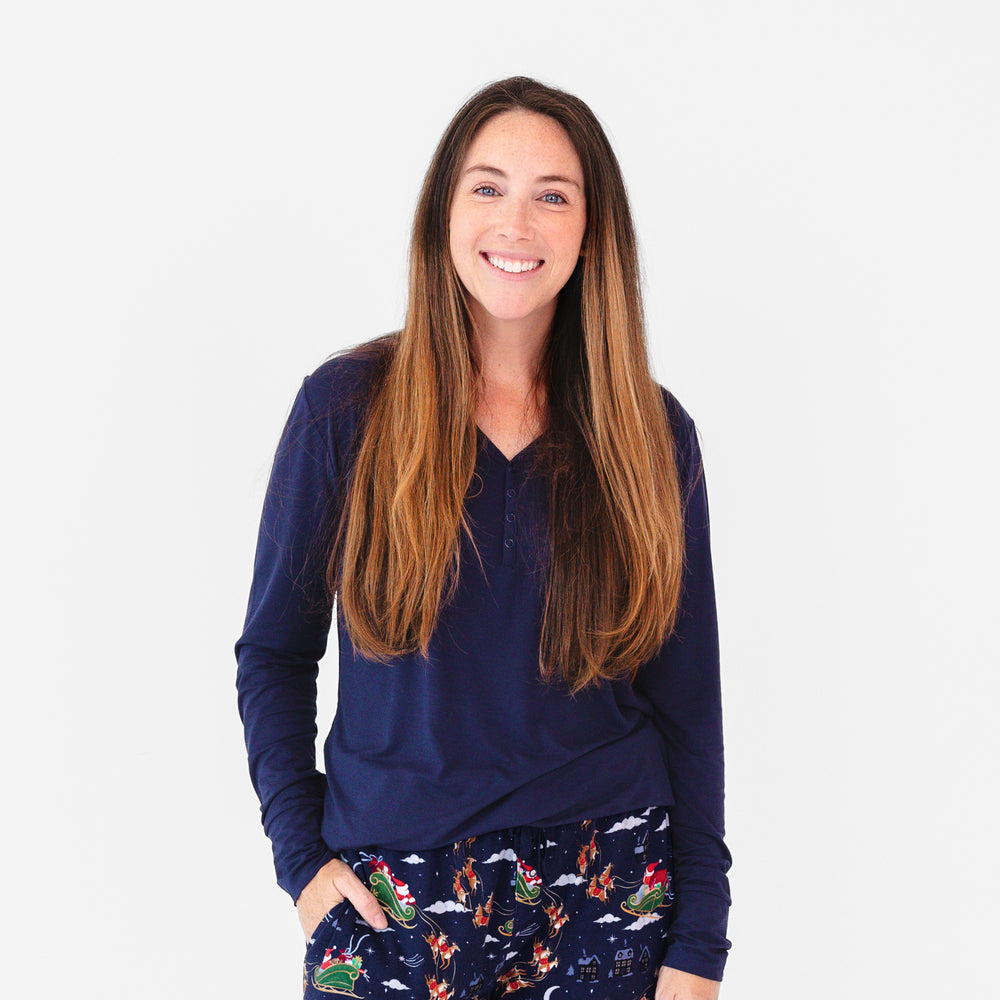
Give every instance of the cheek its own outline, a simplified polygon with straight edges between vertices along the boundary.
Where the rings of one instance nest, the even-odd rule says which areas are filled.
[[[565,255],[574,259],[579,255],[585,230],[585,226],[574,220],[571,224],[561,227],[554,237],[561,252]]]
[[[461,232],[450,226],[448,238],[451,261],[457,267],[461,267],[463,259]]]
[[[463,225],[461,218],[456,218],[451,223],[449,227],[449,244],[453,257],[467,256],[471,239],[467,225]]]

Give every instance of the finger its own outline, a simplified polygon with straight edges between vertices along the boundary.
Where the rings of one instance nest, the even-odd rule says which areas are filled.
[[[369,890],[362,888],[359,893],[359,901],[352,900],[361,917],[374,929],[384,929],[389,925],[383,907]]]
[[[359,914],[373,929],[383,929],[387,927],[387,919],[379,902],[361,880],[352,872],[344,873],[343,880],[338,878],[335,883],[336,890],[340,892],[352,903]]]

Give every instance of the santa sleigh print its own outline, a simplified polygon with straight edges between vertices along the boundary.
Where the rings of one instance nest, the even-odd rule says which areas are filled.
[[[412,928],[416,914],[415,899],[404,882],[394,876],[388,865],[381,858],[370,857],[368,862],[370,870],[369,878],[371,891],[387,913],[403,927]]]
[[[356,981],[361,974],[367,978],[360,956],[355,954],[364,938],[363,936],[356,945],[352,942],[348,949],[327,948],[322,959],[312,972],[312,984],[317,990],[327,993],[334,993],[352,997],[358,997],[353,988]]]
[[[665,868],[657,869],[659,862],[648,865],[641,885],[635,893],[630,894],[620,906],[624,911],[635,916],[651,916],[656,909],[670,906],[674,898],[669,871]]]

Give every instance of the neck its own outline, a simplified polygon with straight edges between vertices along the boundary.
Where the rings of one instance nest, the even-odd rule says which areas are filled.
[[[551,330],[555,309],[555,303],[542,314],[515,320],[503,320],[487,315],[473,302],[474,325],[471,348],[478,361],[483,379],[489,385],[508,390],[527,390],[536,376]]]

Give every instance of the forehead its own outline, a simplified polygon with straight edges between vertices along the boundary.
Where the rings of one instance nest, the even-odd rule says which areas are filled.
[[[547,115],[519,110],[504,112],[490,119],[480,127],[468,149],[463,167],[476,163],[483,163],[503,169],[515,169],[519,165],[528,166],[540,173],[562,173],[583,182],[582,169],[576,151],[568,134],[559,123]]]

